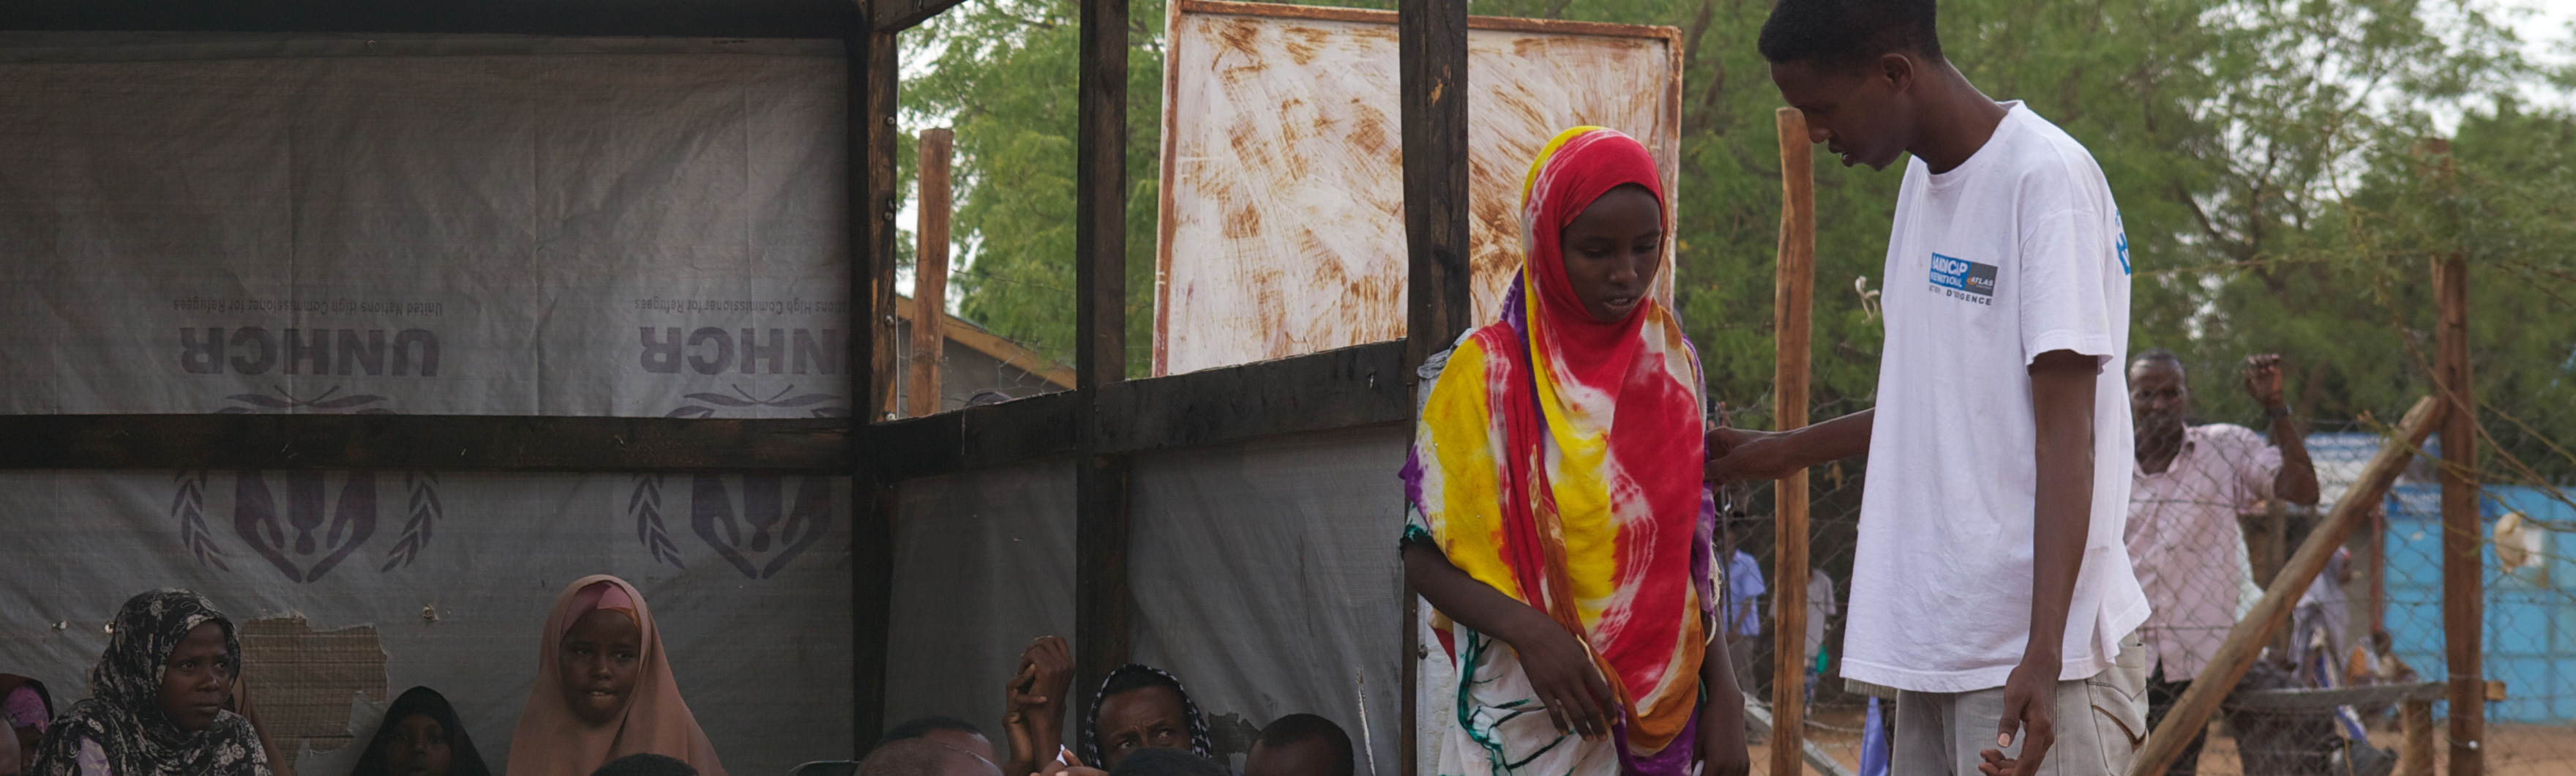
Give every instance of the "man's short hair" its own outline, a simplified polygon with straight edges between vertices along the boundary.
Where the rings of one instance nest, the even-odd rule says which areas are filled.
[[[941,715],[921,717],[906,721],[887,730],[877,742],[879,746],[901,740],[923,738],[936,731],[952,731],[984,736],[979,728],[967,721],[953,717]]]
[[[925,738],[916,737],[892,741],[875,748],[856,770],[857,776],[944,776],[952,762],[972,762],[986,770],[995,767],[983,761],[975,754]]]
[[[1334,771],[1316,776],[1352,776],[1356,767],[1356,753],[1351,738],[1339,725],[1320,715],[1300,713],[1285,716],[1275,720],[1261,731],[1257,744],[1260,748],[1269,749],[1309,743],[1327,748],[1334,765]]]
[[[2181,357],[2173,351],[2163,348],[2150,348],[2133,354],[2130,360],[2131,365],[2144,362],[2160,361],[2169,362],[2179,369],[2185,366]]]
[[[1857,69],[1888,53],[1912,53],[1931,61],[1942,61],[1943,55],[1936,32],[1936,0],[1778,0],[1760,31],[1757,46],[1761,54],[1771,63],[1809,62],[1839,70]]]
[[[609,762],[592,772],[592,776],[698,776],[698,771],[683,760],[659,754],[641,753],[626,756]]]

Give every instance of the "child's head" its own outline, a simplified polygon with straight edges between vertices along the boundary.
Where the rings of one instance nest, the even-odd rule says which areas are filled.
[[[1149,749],[1133,752],[1108,772],[1113,776],[1225,776],[1225,770],[1211,761],[1188,751],[1173,749]]]
[[[883,743],[874,749],[858,768],[856,776],[994,776],[1000,771],[992,762],[980,756],[929,738],[913,737]]]
[[[964,751],[988,762],[999,761],[992,742],[973,724],[954,717],[944,716],[926,716],[907,721],[890,728],[879,740],[879,747],[905,740],[924,739]]]
[[[1935,30],[1935,0],[1779,0],[1760,32],[1757,46],[1771,66],[1771,74],[1785,101],[1804,112],[1812,141],[1824,143],[1847,164],[1865,164],[1879,169],[1897,160],[1913,141],[1917,105],[1913,89],[1919,80],[1946,66]]]
[[[1351,739],[1341,727],[1326,718],[1311,714],[1292,714],[1276,720],[1264,729],[1248,755],[1242,776],[1352,776],[1355,770],[1355,752]]]
[[[587,725],[602,726],[618,720],[629,704],[639,676],[644,646],[642,628],[635,614],[634,604],[623,588],[603,580],[584,588],[575,595],[572,621],[560,638],[557,667],[565,702],[575,716]]]
[[[1204,750],[1204,732],[1196,711],[1178,680],[1166,673],[1136,664],[1116,670],[1103,684],[1094,706],[1090,742],[1095,766],[1113,771],[1129,754],[1148,749],[1174,749],[1192,753]]]
[[[592,772],[591,776],[698,776],[699,772],[685,761],[660,754],[638,753],[612,760]]]

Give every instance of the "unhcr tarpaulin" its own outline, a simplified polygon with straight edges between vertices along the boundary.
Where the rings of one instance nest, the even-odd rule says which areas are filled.
[[[5,34],[0,44],[0,294],[0,413],[348,413],[806,417],[846,414],[845,65],[839,41],[157,34]],[[636,582],[659,617],[683,694],[733,772],[775,774],[800,761],[848,756],[851,719],[848,482],[835,478],[722,475],[479,475],[427,472],[209,472],[10,472],[0,487],[0,670],[42,678],[63,702],[82,696],[115,607],[134,592],[171,584],[199,589],[239,620],[299,614],[313,632],[368,625],[383,654],[382,687],[434,686],[455,702],[486,756],[500,764],[535,668],[538,630],[559,587],[586,573],[613,572]],[[271,702],[331,689],[310,676],[249,676]]]

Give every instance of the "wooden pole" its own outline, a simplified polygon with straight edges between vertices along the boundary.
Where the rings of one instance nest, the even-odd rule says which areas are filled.
[[[1467,34],[1467,0],[1399,0],[1398,17],[1400,131],[1403,153],[1404,214],[1408,254],[1406,374],[1412,384],[1414,370],[1465,331],[1472,315],[1470,251]],[[1407,584],[1402,592],[1403,678],[1398,755],[1399,772],[1408,776],[1419,772],[1420,688],[1419,665],[1425,654],[1420,635],[1421,600]]]
[[[1076,383],[1080,396],[1076,406],[1076,688],[1097,687],[1110,671],[1127,661],[1132,630],[1133,598],[1129,583],[1128,459],[1099,453],[1099,388],[1125,379],[1127,67],[1130,10],[1127,0],[1081,0],[1079,21],[1076,212],[1075,239]]]
[[[2283,629],[2296,601],[2325,566],[2331,555],[2367,517],[2445,413],[2443,403],[2427,396],[2414,404],[2402,419],[2393,438],[2385,441],[2344,497],[2340,499],[2273,578],[2259,602],[2233,626],[2205,668],[2152,733],[2131,764],[2129,776],[2159,776],[2172,763],[2259,657],[2260,650]]]
[[[2402,741],[2399,753],[2399,764],[2394,776],[2434,776],[2434,729],[2430,701],[2410,700],[2402,703],[2400,714]]]
[[[1783,107],[1775,111],[1782,175],[1782,214],[1775,278],[1775,427],[1783,432],[1807,425],[1815,235],[1811,143],[1801,110]],[[1807,470],[1802,468],[1779,480],[1775,487],[1776,554],[1772,586],[1775,647],[1770,774],[1792,776],[1803,769],[1805,596],[1809,574],[1809,483]]]
[[[862,11],[859,27],[845,39],[848,81],[847,214],[851,309],[843,368],[850,377],[850,421],[861,426],[881,417],[892,396],[892,336],[896,147],[896,86],[899,69],[896,32],[876,31],[872,11]],[[858,463],[851,479],[853,522],[851,539],[853,631],[853,756],[862,758],[882,732],[892,592],[893,487]],[[850,461],[868,461],[861,434],[850,434]]]
[[[2484,764],[2481,743],[2486,695],[2481,664],[2483,535],[2479,515],[2479,485],[2475,476],[2478,440],[2467,334],[2467,276],[2463,257],[2455,254],[2434,260],[2434,287],[2438,309],[2436,381],[2448,410],[2441,434],[2441,490],[2443,573],[2443,619],[2449,699],[2449,772],[2451,776],[2483,776]]]
[[[917,417],[935,414],[940,410],[942,395],[940,364],[945,342],[945,300],[947,284],[952,203],[950,184],[953,132],[948,128],[925,129],[918,141],[918,218],[916,234],[916,263],[911,358],[907,391],[907,416]]]

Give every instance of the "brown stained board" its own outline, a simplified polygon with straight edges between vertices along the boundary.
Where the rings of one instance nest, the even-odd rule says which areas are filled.
[[[1396,19],[1393,12],[1183,0],[1169,6],[1154,374],[1174,374],[1405,337],[1407,256],[1403,217]],[[1563,128],[1590,123],[1620,129],[1645,142],[1662,168],[1667,192],[1677,191],[1680,35],[1677,28],[1471,17],[1469,44],[1472,321],[1491,321],[1521,260],[1518,205],[1528,163],[1541,145]],[[1657,294],[1669,301],[1672,278],[1667,272]]]

